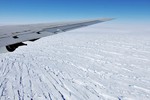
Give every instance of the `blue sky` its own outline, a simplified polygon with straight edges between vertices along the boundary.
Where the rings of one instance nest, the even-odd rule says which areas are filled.
[[[0,0],[0,24],[14,24],[33,23],[53,22],[57,21],[57,22],[61,21],[70,20],[86,19],[93,18],[106,17],[110,17],[117,18],[118,21],[127,22],[135,22],[146,23],[150,23],[150,0]]]

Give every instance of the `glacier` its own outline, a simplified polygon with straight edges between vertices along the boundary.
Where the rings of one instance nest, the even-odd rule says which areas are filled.
[[[0,54],[0,100],[150,100],[150,30],[147,28],[143,29],[140,27],[126,26],[116,25],[112,25],[112,23],[103,23],[89,27],[76,30],[47,37],[38,40],[32,43],[27,41],[28,46],[21,47],[14,52],[10,53]]]

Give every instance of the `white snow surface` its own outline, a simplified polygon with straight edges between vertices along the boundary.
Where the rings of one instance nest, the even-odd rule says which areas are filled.
[[[84,28],[77,30],[59,34],[43,38],[32,43],[28,42],[28,47],[21,47],[12,53],[0,54],[0,100],[150,100],[150,31],[148,28],[142,29],[132,27],[128,27],[116,25],[112,26],[111,23],[106,23]]]

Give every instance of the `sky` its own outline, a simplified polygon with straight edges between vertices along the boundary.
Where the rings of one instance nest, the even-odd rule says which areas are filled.
[[[118,21],[126,23],[134,23],[149,24],[150,22],[150,0],[0,0],[0,25],[7,24],[18,24],[39,23],[43,23],[54,22],[67,21],[74,20],[89,19],[105,17],[110,18],[114,18],[118,19],[115,21]]]

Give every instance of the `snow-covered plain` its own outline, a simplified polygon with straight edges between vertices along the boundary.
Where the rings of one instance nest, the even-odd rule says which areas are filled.
[[[0,54],[0,100],[150,100],[150,30],[147,28],[143,29],[140,27],[135,28],[131,26],[117,25],[112,26],[112,23],[103,23],[90,27],[84,28],[77,30],[59,34],[48,37],[43,38],[33,43],[29,42],[27,47],[21,47],[13,53]]]

